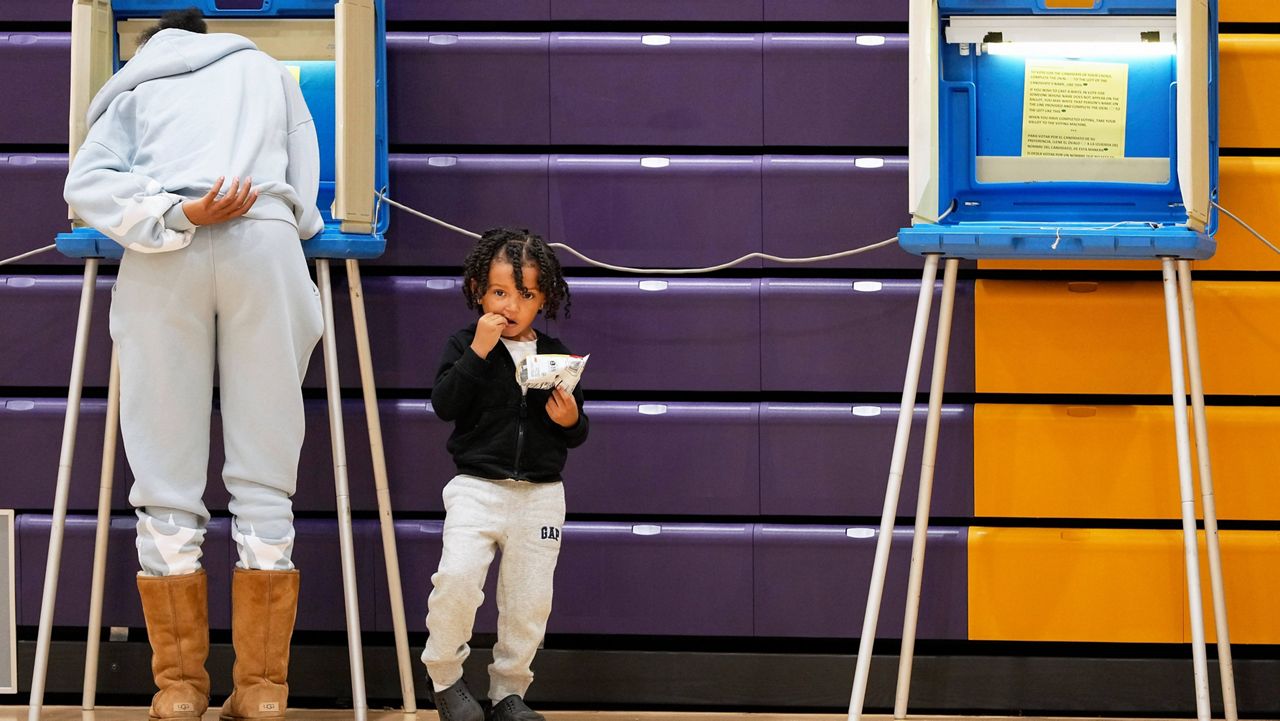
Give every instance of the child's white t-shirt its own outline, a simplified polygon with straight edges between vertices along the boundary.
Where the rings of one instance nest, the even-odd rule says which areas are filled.
[[[536,340],[530,341],[517,341],[504,338],[500,338],[518,369],[521,361],[525,358],[536,354]]]

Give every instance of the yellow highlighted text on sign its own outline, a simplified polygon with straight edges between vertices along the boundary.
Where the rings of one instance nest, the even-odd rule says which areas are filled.
[[[1121,63],[1082,62],[1028,59],[1026,63],[1023,122],[1022,156],[1124,158],[1127,103],[1127,87],[1128,65]]]

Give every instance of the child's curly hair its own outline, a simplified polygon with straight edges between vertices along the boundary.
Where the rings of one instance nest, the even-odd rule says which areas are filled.
[[[490,265],[497,259],[511,264],[517,288],[524,291],[523,268],[527,263],[538,268],[538,287],[545,299],[543,310],[546,317],[556,319],[559,310],[563,308],[565,316],[569,316],[570,300],[569,289],[560,265],[553,251],[540,236],[523,229],[495,228],[485,232],[465,259],[464,264],[462,290],[469,309],[481,308],[481,301],[487,291]]]

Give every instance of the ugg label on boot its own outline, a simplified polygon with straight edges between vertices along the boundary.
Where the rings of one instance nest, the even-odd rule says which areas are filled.
[[[276,702],[264,702],[259,705],[259,712],[267,712],[278,711],[280,707],[280,704]]]
[[[176,712],[189,712],[195,710],[194,704],[186,702],[173,703],[173,710]]]

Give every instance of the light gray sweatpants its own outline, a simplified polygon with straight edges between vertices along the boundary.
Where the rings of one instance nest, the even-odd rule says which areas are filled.
[[[496,702],[513,693],[523,697],[534,678],[530,666],[544,635],[552,603],[554,571],[558,557],[565,510],[563,483],[538,484],[508,480],[488,480],[460,474],[447,483],[443,493],[446,516],[440,567],[432,577],[433,589],[428,600],[427,628],[430,635],[421,658],[433,683],[445,688],[460,680],[477,609],[484,599],[483,584],[496,550],[501,550],[497,591],[498,637],[489,671],[490,677],[489,698]]]
[[[127,457],[135,478],[129,498],[138,515],[137,547],[143,575],[178,575],[198,570],[208,513],[202,499],[207,477],[213,383],[216,364],[226,461],[221,474],[232,499],[233,531],[243,568],[288,571],[294,534],[291,503],[304,427],[301,381],[323,324],[318,291],[310,278],[295,227],[283,221],[242,219],[198,228],[188,248],[162,254],[125,253],[114,289],[110,315],[111,333],[119,352],[121,375],[121,429]]]

